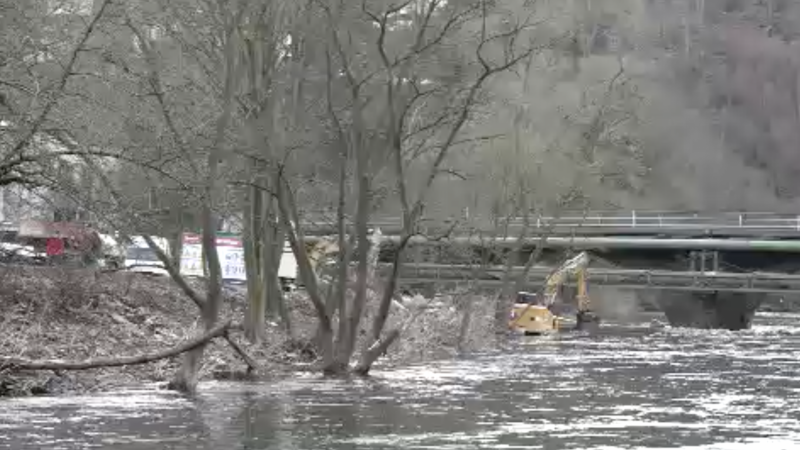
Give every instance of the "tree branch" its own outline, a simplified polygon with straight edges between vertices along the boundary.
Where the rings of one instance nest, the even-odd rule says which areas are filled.
[[[229,321],[212,329],[202,335],[171,348],[154,353],[125,357],[93,359],[82,361],[42,360],[34,361],[17,358],[0,358],[0,368],[10,368],[16,370],[85,370],[108,367],[116,367],[132,365],[139,365],[173,357],[194,349],[207,343],[215,338],[226,336],[231,325]]]
[[[171,260],[166,254],[152,239],[149,235],[142,235],[151,250],[155,252],[157,256],[173,280],[197,307],[201,312],[204,311],[205,303],[198,292],[191,287],[186,280],[180,273],[180,268],[175,266]],[[111,197],[117,204],[121,203],[121,195],[104,172],[100,171],[90,158],[84,156],[84,160],[95,169],[101,180],[109,190]],[[227,332],[224,337],[230,346],[242,359],[247,364],[249,372],[258,369],[258,365],[253,358],[248,355],[233,339]],[[139,217],[134,216],[133,219],[139,221]],[[105,219],[110,222],[108,218]]]
[[[50,97],[48,102],[44,106],[39,114],[34,120],[30,128],[23,138],[19,141],[9,153],[11,155],[18,155],[29,145],[31,140],[37,133],[58,101],[60,94],[63,92],[69,78],[72,74],[72,70],[76,63],[80,52],[93,32],[95,27],[104,14],[111,0],[104,0],[101,5],[97,13],[89,23],[80,38],[72,52],[68,61],[58,81],[55,94]]]

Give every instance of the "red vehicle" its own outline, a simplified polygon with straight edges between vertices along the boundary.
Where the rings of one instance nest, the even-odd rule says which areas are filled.
[[[50,262],[57,263],[70,261],[79,262],[84,265],[91,265],[97,262],[102,254],[102,242],[98,233],[89,227],[82,224],[69,222],[53,222],[30,220],[20,222],[17,240],[33,247],[37,253],[45,254]]]

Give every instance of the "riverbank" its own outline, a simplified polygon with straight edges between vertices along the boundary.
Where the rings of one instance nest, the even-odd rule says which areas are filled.
[[[31,359],[82,361],[87,359],[145,354],[172,347],[197,335],[201,330],[196,307],[168,278],[129,273],[103,273],[91,270],[33,267],[2,267],[0,272],[0,346],[3,355]],[[146,364],[114,368],[56,373],[48,371],[0,371],[0,396],[97,391],[120,385],[168,381],[180,363],[180,358],[169,358]],[[231,335],[265,370],[259,376],[267,376],[309,362],[312,356],[304,347],[303,336],[311,335],[314,325],[313,310],[301,299],[292,299],[292,319],[299,338],[291,341],[278,326],[268,326],[268,335],[263,345],[249,345],[240,328],[234,327]],[[218,339],[208,346],[202,378],[229,378],[247,368],[225,342]],[[244,288],[232,287],[225,290],[224,319],[240,325],[245,311]]]
[[[170,348],[196,336],[201,332],[197,308],[169,278],[130,273],[105,273],[83,269],[20,266],[0,268],[0,347],[2,356],[38,360],[80,361],[98,358],[140,355]],[[230,335],[259,365],[259,379],[282,377],[300,370],[312,370],[316,356],[310,344],[317,323],[313,307],[302,293],[292,293],[288,301],[292,326],[292,339],[276,324],[268,324],[267,335],[262,344],[253,345],[246,340],[241,328],[246,308],[244,286],[225,286],[222,320],[235,324]],[[0,397],[102,391],[121,386],[168,382],[180,364],[180,357],[173,357],[141,365],[56,373],[52,371],[13,371],[0,368]],[[381,363],[394,364],[451,356],[456,352],[461,316],[452,298],[434,311],[420,315]],[[238,379],[247,367],[223,339],[216,339],[207,347],[200,379]],[[479,348],[490,344],[489,327],[481,321],[492,316],[485,309],[489,303],[477,303],[471,331],[462,344],[462,348]],[[390,323],[394,320],[403,320],[403,314],[393,314]],[[362,323],[370,325],[370,310]]]

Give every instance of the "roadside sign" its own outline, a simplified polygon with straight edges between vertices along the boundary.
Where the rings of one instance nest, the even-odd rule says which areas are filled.
[[[232,235],[221,234],[217,236],[216,244],[222,271],[222,278],[228,280],[246,280],[245,263],[242,239],[238,236]],[[181,273],[185,275],[194,276],[203,276],[202,247],[202,238],[200,234],[184,233],[181,260]]]

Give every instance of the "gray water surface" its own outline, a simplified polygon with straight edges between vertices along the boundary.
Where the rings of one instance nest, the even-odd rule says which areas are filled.
[[[288,450],[299,449],[594,449],[651,448],[714,449],[800,449],[800,315],[762,314],[751,331],[738,332],[651,328],[648,323],[606,326],[600,335],[521,339],[510,351],[377,372],[371,380],[335,381],[299,374],[296,379],[267,384],[206,383],[195,401],[147,388],[116,393],[78,397],[0,400],[0,449],[122,449],[126,450],[263,449]]]

